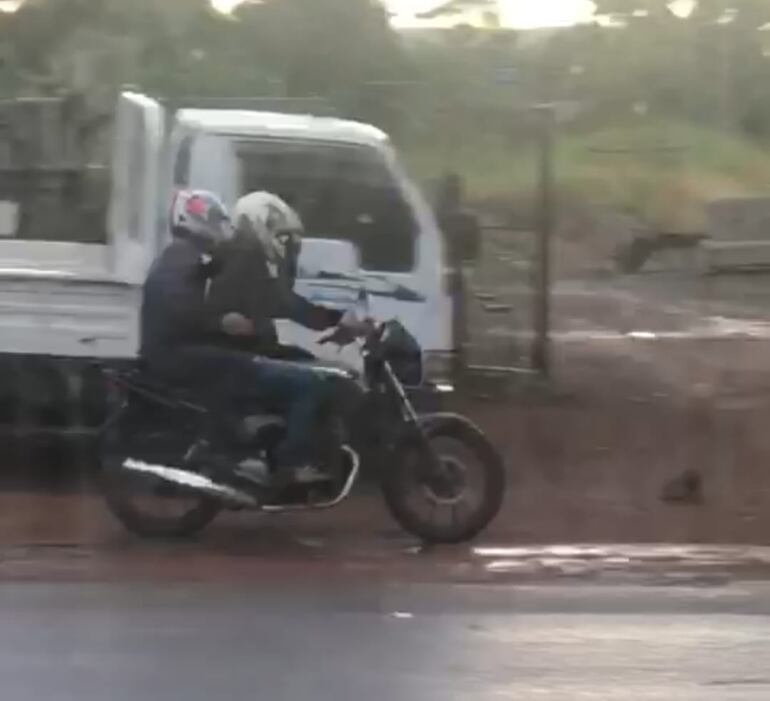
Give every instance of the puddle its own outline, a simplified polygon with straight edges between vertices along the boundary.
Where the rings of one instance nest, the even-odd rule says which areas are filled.
[[[490,574],[505,574],[528,573],[540,571],[568,575],[580,575],[623,570],[636,571],[665,568],[676,570],[731,570],[737,568],[761,568],[770,565],[770,548],[759,546],[754,547],[738,546],[710,546],[667,544],[614,544],[606,545],[477,546],[471,550],[471,558],[481,570]]]

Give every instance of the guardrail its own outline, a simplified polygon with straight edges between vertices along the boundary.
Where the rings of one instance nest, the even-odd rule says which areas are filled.
[[[699,269],[704,274],[715,274],[731,272],[747,272],[770,271],[770,241],[735,241],[731,242],[708,240],[700,242],[699,251]]]

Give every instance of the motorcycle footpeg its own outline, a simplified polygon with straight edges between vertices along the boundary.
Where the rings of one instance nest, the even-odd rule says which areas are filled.
[[[178,486],[219,499],[235,505],[254,508],[259,506],[259,502],[249,493],[218,481],[200,473],[175,467],[153,464],[127,457],[122,464],[123,469],[136,473],[151,475]]]
[[[326,483],[326,489],[321,489],[317,484],[292,484],[276,488],[268,492],[263,508],[272,509],[310,508],[319,503],[325,503],[334,497],[338,493],[339,488],[335,489],[333,484]]]
[[[285,511],[323,509],[335,506],[347,497],[358,475],[360,460],[358,455],[353,449],[346,445],[343,449],[349,461],[345,474],[344,480],[332,480],[328,482],[313,484],[296,484],[288,485],[278,493],[272,494],[260,508],[266,512],[281,512]]]

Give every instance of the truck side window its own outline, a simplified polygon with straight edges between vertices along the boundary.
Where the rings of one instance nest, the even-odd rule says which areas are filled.
[[[414,243],[414,227],[410,211],[398,191],[393,188],[363,186],[356,197],[352,198],[352,208],[349,214],[350,219],[346,226],[353,234],[352,238],[358,243],[363,266],[368,269],[394,271],[407,271],[413,266],[413,256],[405,253],[412,250]]]
[[[242,173],[241,190],[243,194],[256,190],[267,190],[281,197],[298,210],[303,220],[307,237],[344,239],[353,242],[359,250],[363,267],[368,270],[391,272],[408,272],[414,268],[417,227],[413,213],[379,153],[373,149],[349,145],[318,142],[265,141],[242,142],[239,152]]]
[[[174,164],[173,179],[174,185],[178,187],[187,187],[189,183],[189,179],[192,145],[192,136],[187,136],[182,139],[180,143]]]

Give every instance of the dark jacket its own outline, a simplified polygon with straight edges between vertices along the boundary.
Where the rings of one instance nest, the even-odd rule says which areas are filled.
[[[210,318],[218,319],[228,312],[239,312],[251,320],[256,327],[256,339],[235,339],[235,345],[243,343],[248,349],[258,353],[269,355],[278,347],[278,339],[274,319],[290,319],[308,328],[320,331],[337,324],[342,316],[342,312],[313,304],[294,292],[282,276],[274,277],[271,273],[261,245],[251,237],[238,236],[222,246],[218,254],[220,270],[212,280],[207,301],[207,312]]]
[[[163,354],[181,345],[193,345],[205,343],[213,330],[206,309],[205,299],[207,282],[216,271],[216,262],[191,241],[177,238],[165,249],[152,265],[144,284],[141,310],[140,331],[141,337],[140,356],[147,359],[156,354]]]

